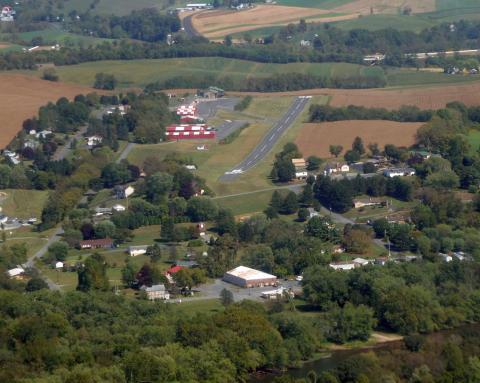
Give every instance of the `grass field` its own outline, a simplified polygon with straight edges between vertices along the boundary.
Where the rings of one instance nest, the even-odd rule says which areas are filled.
[[[470,143],[472,152],[475,153],[480,149],[480,131],[476,130],[471,130],[468,135],[468,142]]]
[[[48,191],[27,190],[19,189],[7,189],[2,191],[7,195],[6,199],[0,201],[0,207],[2,207],[2,213],[9,216],[20,218],[40,217],[42,209],[48,197]]]
[[[379,14],[377,15],[368,15],[349,20],[341,21],[333,23],[334,26],[345,30],[358,29],[366,29],[372,31],[390,28],[398,30],[402,30],[418,32],[422,31],[423,29],[431,27],[438,23],[421,15],[412,15],[408,16],[402,15],[385,15]]]
[[[101,14],[114,14],[120,16],[127,15],[133,11],[148,8],[155,8],[159,10],[178,7],[185,6],[187,0],[176,0],[172,1],[162,0],[137,0],[133,1],[129,0],[99,0],[94,9],[90,10],[92,13]],[[71,10],[76,10],[82,13],[88,10],[90,7],[91,2],[83,0],[69,0],[65,6],[65,14],[68,14]]]
[[[228,209],[232,211],[234,215],[239,215],[250,214],[256,212],[262,212],[268,205],[271,199],[271,197],[274,191],[272,190],[265,191],[260,191],[252,194],[248,194],[239,196],[235,196],[223,198],[218,198],[214,200],[220,208]]]
[[[382,68],[367,68],[356,64],[340,63],[302,63],[280,64],[268,64],[249,61],[214,57],[200,58],[171,59],[155,60],[107,61],[86,63],[77,65],[57,67],[56,69],[62,81],[72,83],[87,85],[93,84],[96,73],[103,72],[115,75],[119,82],[119,87],[142,86],[157,81],[164,81],[174,77],[183,76],[213,76],[220,79],[227,77],[237,81],[241,81],[250,76],[255,77],[266,77],[276,74],[295,72],[327,77],[338,76],[362,75],[383,77],[383,72]]]
[[[480,76],[474,75],[447,75],[443,73],[439,73],[424,71],[419,71],[408,69],[387,69],[386,76],[388,85],[392,87],[403,87],[425,85],[430,85],[455,84],[476,82],[480,81]]]

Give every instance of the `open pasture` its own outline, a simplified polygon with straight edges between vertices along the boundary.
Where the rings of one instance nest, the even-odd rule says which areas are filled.
[[[364,121],[351,120],[344,121],[321,123],[312,123],[304,124],[297,137],[296,143],[304,156],[316,155],[322,158],[327,158],[332,157],[329,151],[330,145],[342,145],[345,151],[350,148],[355,137],[357,136],[361,137],[366,145],[370,143],[378,143],[381,148],[386,144],[394,144],[398,146],[411,146],[415,140],[415,134],[422,123],[403,123],[388,121]]]
[[[13,138],[21,128],[24,120],[37,115],[39,107],[45,104],[49,101],[55,101],[62,97],[72,98],[76,95],[89,93],[93,89],[81,86],[62,83],[55,83],[46,81],[28,76],[7,73],[0,75],[0,102],[2,106],[0,113],[0,119],[2,122],[0,126],[0,148],[4,148]]]
[[[260,63],[251,61],[213,57],[201,57],[199,58],[184,58],[151,60],[107,61],[85,63],[76,65],[56,67],[56,70],[62,81],[86,85],[93,85],[96,73],[103,72],[115,75],[118,80],[120,87],[144,86],[155,81],[162,81],[181,76],[208,76],[218,79],[226,78],[239,82],[243,81],[249,77],[268,77],[275,74],[292,73],[301,73],[324,77],[336,77],[362,75],[377,77],[381,77],[385,75],[381,68],[371,68],[355,64],[343,63],[298,63],[280,64]]]

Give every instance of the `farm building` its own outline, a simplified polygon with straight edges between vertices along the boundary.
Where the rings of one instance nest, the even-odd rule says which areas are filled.
[[[338,262],[334,263],[330,263],[329,266],[335,270],[344,270],[346,271],[354,269],[356,266],[356,264],[352,262]]]
[[[223,89],[216,87],[212,86],[207,89],[198,90],[197,95],[200,97],[210,99],[215,99],[223,97],[225,95],[225,91]]]
[[[303,169],[305,169],[307,165],[306,160],[303,158],[294,158],[291,160],[296,170]]]
[[[276,284],[277,280],[276,276],[243,266],[240,266],[236,268],[225,273],[223,280],[226,282],[242,287],[250,288],[251,287],[257,287],[272,286]]]
[[[140,255],[146,254],[147,252],[148,246],[146,245],[142,245],[144,246],[129,246],[128,251],[129,255],[133,257]]]
[[[105,238],[103,239],[84,240],[79,242],[79,245],[81,249],[91,249],[108,248],[112,248],[114,247],[113,240],[110,238]]]
[[[308,172],[306,171],[298,171],[296,172],[295,173],[295,178],[298,180],[303,180],[307,179],[308,175]]]
[[[330,175],[336,173],[345,173],[350,171],[350,168],[348,164],[332,163],[331,163],[327,165],[325,169],[325,175]]]

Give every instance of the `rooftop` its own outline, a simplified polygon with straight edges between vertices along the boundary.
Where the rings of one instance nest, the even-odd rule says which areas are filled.
[[[227,274],[240,278],[247,280],[268,279],[272,278],[276,278],[276,276],[257,270],[248,267],[242,266],[240,266],[236,268],[227,272]]]

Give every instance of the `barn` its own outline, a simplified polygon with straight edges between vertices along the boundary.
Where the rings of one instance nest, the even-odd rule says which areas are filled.
[[[223,279],[226,282],[242,287],[250,288],[251,287],[258,287],[271,286],[275,285],[277,281],[277,277],[258,270],[243,266],[240,266],[236,268],[225,273]]]

